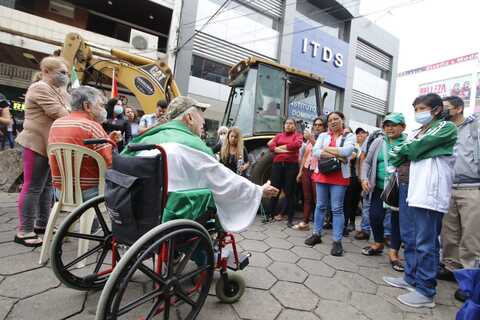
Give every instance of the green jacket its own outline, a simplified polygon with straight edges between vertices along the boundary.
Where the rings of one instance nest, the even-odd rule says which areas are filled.
[[[449,121],[440,120],[436,120],[431,123],[424,135],[419,138],[415,138],[406,141],[400,145],[393,148],[389,154],[393,166],[398,167],[407,160],[416,161],[442,156],[450,156],[454,154],[454,147],[457,140],[457,128],[455,124]]]
[[[172,142],[184,145],[206,153],[209,155],[214,156],[213,152],[197,135],[193,134],[185,124],[178,120],[173,120],[150,129],[143,134],[134,138],[130,143],[135,144],[139,143],[146,144],[159,144]],[[127,155],[135,155],[136,152],[129,151],[128,148],[124,148],[122,154]]]

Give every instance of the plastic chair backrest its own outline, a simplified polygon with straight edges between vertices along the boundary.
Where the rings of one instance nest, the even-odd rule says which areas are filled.
[[[104,158],[98,153],[86,147],[73,144],[61,143],[53,143],[48,145],[48,156],[53,155],[57,162],[61,178],[61,195],[60,202],[62,203],[62,207],[70,207],[75,208],[83,202],[82,192],[80,184],[80,174],[83,160],[87,156],[92,158],[97,162],[99,173],[99,177],[98,194],[103,196],[105,188],[105,175],[107,168]]]

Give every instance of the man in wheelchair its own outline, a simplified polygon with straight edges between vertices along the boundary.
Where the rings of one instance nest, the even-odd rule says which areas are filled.
[[[133,144],[160,144],[166,152],[168,167],[168,181],[169,203],[179,193],[182,198],[187,191],[190,199],[198,199],[202,202],[209,201],[201,196],[195,197],[195,192],[204,193],[206,188],[213,198],[219,220],[223,229],[227,231],[238,232],[248,227],[253,221],[260,205],[262,197],[271,197],[279,191],[268,182],[262,186],[257,185],[243,177],[237,175],[217,161],[211,149],[200,139],[203,131],[204,122],[203,111],[210,105],[202,104],[189,97],[181,96],[171,101],[167,110],[168,123],[152,128],[132,141]],[[126,150],[124,154],[143,156],[150,156],[160,153],[155,149],[136,153]],[[191,205],[192,209],[197,206],[203,207],[201,203]],[[183,205],[188,204],[189,200],[183,201]]]

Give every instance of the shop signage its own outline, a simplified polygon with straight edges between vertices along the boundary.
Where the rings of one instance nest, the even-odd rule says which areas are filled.
[[[291,61],[291,65],[300,70],[314,73],[324,77],[326,82],[337,87],[345,88],[347,75],[348,43],[347,43],[324,32],[320,26],[311,25],[300,19],[296,19],[294,25],[294,30]]]

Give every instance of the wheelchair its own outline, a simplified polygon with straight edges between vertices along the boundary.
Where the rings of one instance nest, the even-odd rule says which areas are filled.
[[[237,250],[234,235],[223,230],[216,217],[212,201],[200,201],[202,214],[191,215],[190,210],[184,215],[175,215],[179,204],[169,207],[168,178],[166,153],[160,145],[137,144],[127,146],[132,151],[139,151],[157,149],[160,153],[154,156],[134,157],[113,154],[112,168],[107,171],[105,195],[88,200],[67,216],[54,236],[51,249],[52,269],[59,280],[70,288],[86,291],[103,289],[97,308],[96,319],[150,319],[163,317],[163,319],[196,319],[207,297],[214,278],[214,271],[218,270],[220,274],[215,289],[216,295],[223,303],[232,303],[240,299],[245,289],[245,283],[242,277],[232,271],[242,270],[249,264],[248,255],[240,254]],[[81,233],[79,227],[80,218],[87,213],[93,221],[90,233]],[[206,190],[198,193],[201,197],[211,195]],[[105,143],[98,140],[90,140],[88,144]],[[76,246],[80,241],[88,241],[88,245]]]

